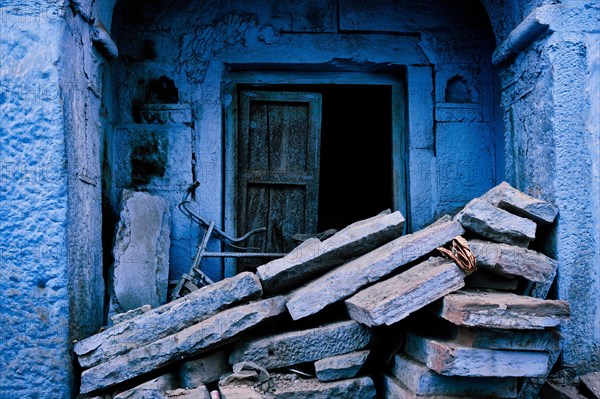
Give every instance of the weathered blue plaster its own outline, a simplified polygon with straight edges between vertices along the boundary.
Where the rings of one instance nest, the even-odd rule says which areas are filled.
[[[506,164],[508,180],[520,189],[555,203],[559,209],[558,221],[547,247],[548,252],[559,260],[558,283],[558,298],[570,301],[573,319],[563,330],[565,345],[563,352],[563,363],[581,372],[594,370],[600,367],[600,322],[600,265],[598,247],[599,226],[598,221],[598,124],[592,115],[597,114],[597,79],[598,47],[592,43],[600,28],[599,6],[588,2],[570,2],[566,4],[548,5],[535,10],[536,18],[549,26],[549,36],[535,43],[502,68],[501,74],[503,91],[502,107],[505,113],[506,149]]]
[[[69,315],[68,222],[68,196],[65,134],[59,70],[64,24],[62,2],[38,1],[28,7],[5,2],[0,3],[0,72],[2,100],[0,104],[0,146],[1,156],[0,213],[2,241],[0,245],[1,264],[0,281],[0,361],[2,365],[0,375],[0,397],[13,398],[46,398],[51,391],[57,397],[70,397],[72,381],[71,360],[69,346]]]

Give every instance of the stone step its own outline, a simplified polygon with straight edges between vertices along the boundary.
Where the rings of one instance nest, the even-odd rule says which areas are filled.
[[[531,220],[514,215],[508,212],[479,199],[475,199],[470,202],[459,212],[455,218],[465,229],[487,239],[497,242],[523,247],[527,247],[530,241],[535,240],[536,228],[536,224]]]
[[[386,280],[371,286],[363,290],[346,300],[346,305],[351,318],[368,326],[390,325],[402,320],[412,313],[442,297],[463,287],[465,274],[454,262],[438,257],[434,257],[399,274]]]
[[[567,302],[555,300],[546,300],[508,293],[488,291],[461,290],[443,297],[439,315],[445,319],[457,325],[473,327],[479,327],[503,329],[541,329],[551,327],[555,327],[568,320],[570,316],[570,310]]]
[[[280,296],[225,310],[209,318],[175,333],[143,346],[135,348],[128,352],[82,372],[80,393],[86,393],[105,389],[147,373],[156,369],[209,350],[220,344],[228,342],[241,333],[257,325],[266,320],[285,313],[285,299]]]
[[[520,276],[530,281],[544,283],[553,280],[558,266],[558,262],[538,252],[524,248],[503,244],[480,240],[473,239],[468,241],[469,246],[476,258],[478,268],[489,270],[507,275]]]
[[[451,341],[444,341],[408,334],[405,346],[405,352],[415,359],[427,365],[428,368],[439,374],[447,376],[480,377],[534,377],[543,376],[548,370],[549,355],[545,352],[535,351],[521,351],[482,349],[463,346]]]
[[[438,374],[426,367],[426,365],[415,360],[406,355],[402,354],[394,357],[395,362],[391,371],[392,375],[396,378],[415,394],[420,396],[431,395],[446,395],[483,397],[504,398],[515,398],[517,394],[517,378],[513,377],[500,378],[494,377],[451,377]]]
[[[346,354],[338,355],[322,359],[315,362],[316,377],[319,381],[326,382],[352,378],[356,377],[367,360],[371,351],[367,350],[362,350],[364,351],[351,352]]]
[[[451,221],[432,225],[418,232],[398,238],[362,256],[334,269],[304,286],[297,289],[290,294],[287,304],[288,309],[293,319],[297,320],[316,313],[329,305],[347,298],[369,284],[377,281],[406,265],[424,256],[465,232],[458,222]]]
[[[257,274],[260,279],[266,293],[279,293],[302,284],[326,272],[348,260],[364,254],[400,236],[404,225],[404,218],[398,211],[388,214],[382,214],[350,225],[322,242],[316,239],[298,247],[282,258],[274,260],[257,268]]]
[[[83,368],[89,368],[134,349],[179,331],[211,316],[220,311],[237,303],[250,300],[261,296],[262,290],[258,279],[251,273],[245,272],[200,289],[186,296],[122,322],[104,331],[76,343],[74,350],[78,357],[78,361]]]
[[[555,206],[547,202],[530,196],[510,186],[507,182],[503,182],[490,190],[479,198],[493,205],[517,215],[528,218],[540,224],[549,224],[553,222],[557,216],[558,210]]]
[[[369,344],[372,334],[368,328],[354,321],[343,321],[315,328],[299,331],[288,332],[248,341],[240,342],[230,356],[230,365],[243,361],[251,361],[267,369],[271,370],[308,362],[312,362],[329,357],[347,353],[365,348]]]

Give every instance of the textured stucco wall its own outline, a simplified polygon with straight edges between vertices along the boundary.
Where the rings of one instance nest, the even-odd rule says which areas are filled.
[[[496,157],[504,151],[497,148],[493,75],[490,59],[494,46],[492,32],[482,9],[469,2],[452,4],[433,0],[419,7],[401,2],[322,1],[306,5],[264,1],[206,2],[151,3],[136,1],[118,3],[112,31],[122,54],[113,76],[119,84],[116,99],[119,111],[114,122],[129,133],[113,135],[112,139],[118,166],[113,172],[115,208],[120,189],[130,186],[127,147],[131,137],[148,134],[157,129],[170,138],[168,150],[180,154],[193,151],[187,159],[170,160],[168,168],[173,173],[168,186],[161,177],[143,188],[170,198],[174,207],[185,184],[194,176],[202,182],[198,196],[204,216],[220,223],[224,217],[223,204],[232,193],[223,193],[223,179],[232,179],[232,166],[223,160],[224,143],[223,122],[224,112],[230,105],[231,69],[262,71],[282,70],[286,66],[289,71],[324,70],[344,75],[344,71],[391,71],[406,67],[408,114],[408,156],[410,216],[413,229],[419,229],[443,213],[452,212],[502,179],[504,172],[496,169]],[[148,82],[163,75],[173,80],[178,89],[180,104],[190,106],[192,122],[168,127],[134,123],[131,104],[146,101]],[[196,239],[194,229],[179,219],[173,227],[181,233],[172,237],[172,278],[188,268]],[[472,95],[469,104],[445,100],[446,83],[457,76],[463,77]],[[207,262],[207,272],[218,279],[219,268]]]
[[[543,6],[535,10],[538,20],[550,26],[547,35],[533,44],[506,65],[500,66],[503,91],[502,99],[505,127],[507,179],[518,188],[555,203],[559,209],[558,222],[551,232],[552,239],[546,249],[559,260],[559,267],[556,296],[571,302],[572,320],[562,330],[565,340],[562,363],[583,372],[600,368],[600,277],[598,204],[600,200],[598,188],[599,138],[597,114],[598,90],[598,33],[600,29],[600,5],[589,2],[566,2],[567,4]]]
[[[69,397],[72,379],[69,345],[69,281],[67,232],[68,228],[68,196],[65,136],[60,81],[61,48],[65,21],[61,1],[40,1],[24,4],[2,1],[0,5],[0,75],[1,79],[0,104],[0,125],[2,180],[0,185],[1,255],[0,288],[0,361],[2,365],[0,373],[0,398],[44,398],[51,392],[58,397]]]

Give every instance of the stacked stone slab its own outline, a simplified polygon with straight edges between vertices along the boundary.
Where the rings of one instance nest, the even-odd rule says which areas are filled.
[[[256,275],[247,272],[203,288],[166,305],[135,310],[115,318],[116,325],[76,344],[75,351],[82,369],[81,392],[106,394],[113,399],[130,391],[160,398],[170,395],[202,398],[209,393],[205,386],[217,387],[223,399],[374,398],[377,394],[373,380],[381,380],[385,398],[446,398],[461,397],[534,398],[560,352],[560,338],[555,329],[569,318],[569,308],[565,302],[544,299],[556,274],[557,262],[527,247],[536,235],[538,225],[552,223],[556,214],[554,206],[521,193],[504,183],[469,204],[454,218],[446,216],[424,229],[402,237],[404,218],[397,212],[386,212],[353,224],[325,240],[309,239],[283,258],[258,267]],[[465,281],[466,273],[450,259],[440,257],[439,247],[452,248],[451,242],[460,235],[466,237],[479,269]],[[168,375],[172,392],[156,385],[156,375]],[[384,346],[377,338],[388,330],[397,341]],[[412,320],[423,320],[424,329],[411,331]],[[383,376],[373,375],[391,364]],[[156,386],[156,395],[148,393],[148,387]]]
[[[569,318],[569,305],[562,301],[546,300],[502,292],[460,290],[442,298],[438,312],[439,316],[451,323],[444,328],[446,335],[442,337],[431,332],[432,336],[411,333],[407,335],[403,353],[395,357],[395,366],[386,378],[387,397],[445,396],[514,398],[530,397],[530,390],[524,391],[530,378],[545,379],[555,360],[554,356],[560,349],[560,335],[553,329]],[[521,391],[517,391],[517,378],[528,378],[521,385]],[[393,392],[403,392],[401,396]]]

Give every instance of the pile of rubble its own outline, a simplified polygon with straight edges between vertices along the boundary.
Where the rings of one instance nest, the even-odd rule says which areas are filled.
[[[369,398],[462,397],[535,398],[560,353],[561,341],[556,328],[570,317],[567,302],[545,299],[557,272],[557,262],[541,253],[528,248],[535,239],[538,226],[552,224],[558,212],[552,205],[524,194],[503,183],[469,204],[454,218],[446,216],[420,231],[402,236],[404,219],[399,212],[387,212],[351,225],[325,240],[309,239],[286,256],[258,267],[256,273],[246,272],[202,288],[182,298],[150,310],[144,307],[118,316],[115,325],[76,344],[75,352],[82,369],[80,393],[118,399],[155,398],[289,399],[294,398]]]

